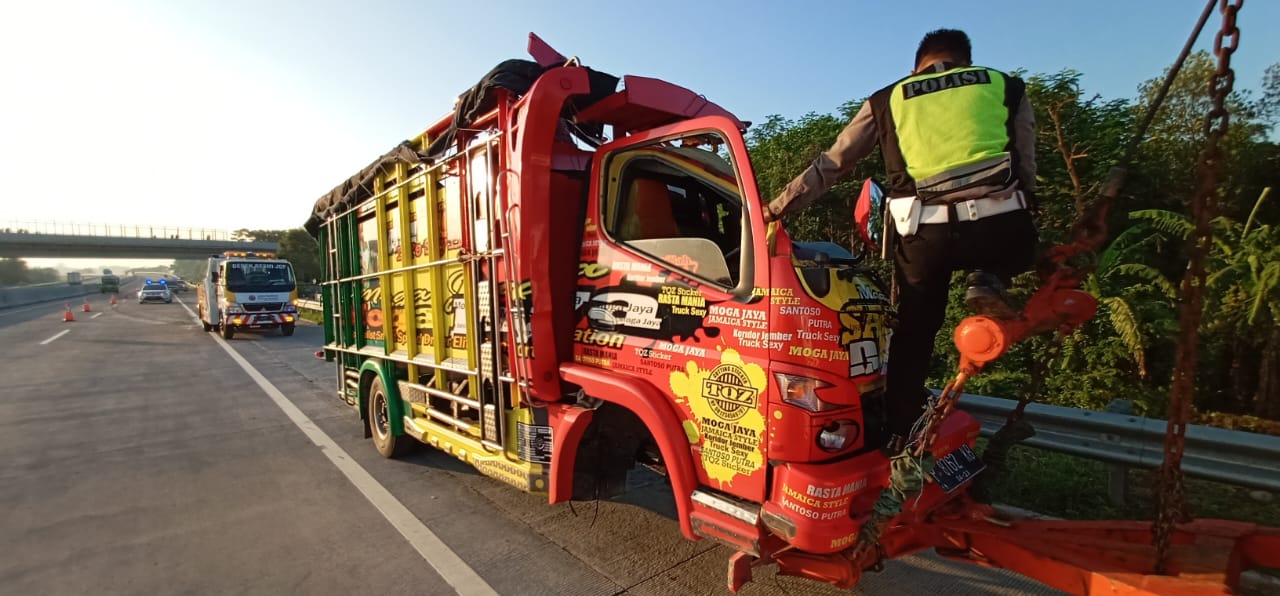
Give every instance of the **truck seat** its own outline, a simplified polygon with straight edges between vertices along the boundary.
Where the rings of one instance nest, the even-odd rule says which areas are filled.
[[[619,235],[622,240],[634,240],[658,238],[675,238],[681,236],[672,211],[670,194],[665,183],[654,179],[636,178],[629,185],[624,218],[620,226]]]

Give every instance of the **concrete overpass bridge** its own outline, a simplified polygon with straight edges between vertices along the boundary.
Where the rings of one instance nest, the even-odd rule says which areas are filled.
[[[227,230],[154,226],[50,222],[20,222],[0,225],[0,257],[25,258],[141,258],[164,259],[197,259],[231,250],[274,252],[278,250],[278,243],[248,241],[239,238]]]

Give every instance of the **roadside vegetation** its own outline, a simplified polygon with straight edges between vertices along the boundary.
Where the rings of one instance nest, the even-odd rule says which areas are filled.
[[[1152,519],[1156,510],[1154,491],[1157,474],[1153,471],[1129,469],[1126,475],[1127,497],[1122,504],[1114,503],[1108,495],[1108,465],[1096,461],[1022,446],[1011,449],[1006,473],[992,485],[993,500],[1044,514],[1069,519]],[[1280,495],[1203,480],[1187,479],[1187,493],[1190,512],[1196,517],[1234,520],[1280,527]]]
[[[0,287],[6,287],[56,282],[65,280],[64,275],[54,268],[30,268],[25,260],[17,258],[0,258]]]

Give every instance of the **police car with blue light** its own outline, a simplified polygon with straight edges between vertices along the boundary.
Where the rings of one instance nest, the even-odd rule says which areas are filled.
[[[170,289],[164,280],[154,281],[148,278],[138,293],[138,303],[142,304],[146,302],[157,302],[172,303],[173,297]]]

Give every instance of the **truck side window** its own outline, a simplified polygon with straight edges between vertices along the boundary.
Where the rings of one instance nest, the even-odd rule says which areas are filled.
[[[735,170],[719,150],[724,143],[716,133],[699,133],[681,138],[625,149],[610,156],[608,185],[603,202],[607,232],[617,241],[673,268],[727,287],[734,287],[739,279],[742,250],[743,209]]]

